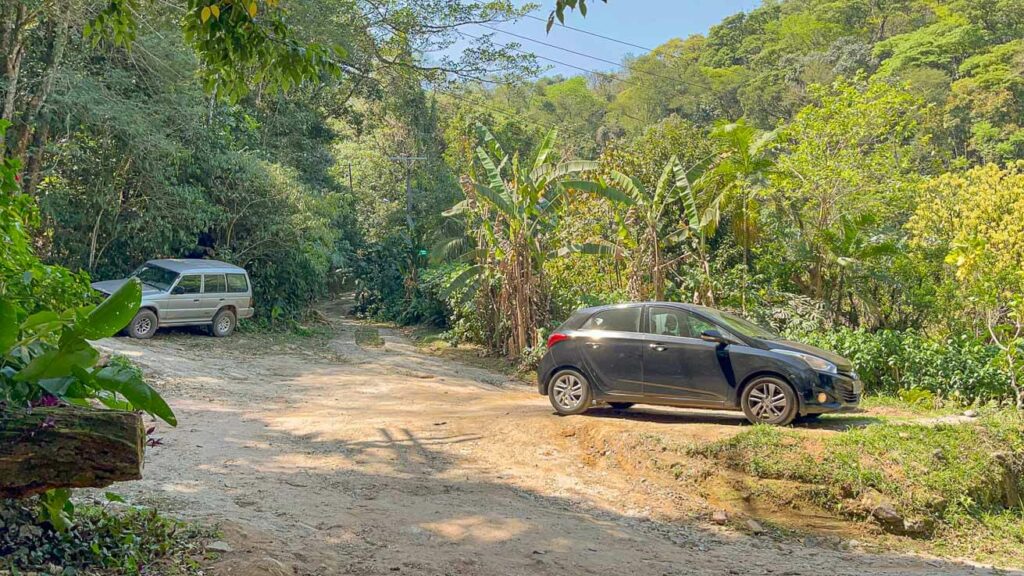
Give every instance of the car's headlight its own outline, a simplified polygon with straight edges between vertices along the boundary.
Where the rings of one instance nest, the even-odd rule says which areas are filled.
[[[771,352],[797,357],[806,362],[812,369],[831,374],[837,374],[837,369],[836,365],[822,358],[813,355],[790,350],[780,349],[772,349]]]

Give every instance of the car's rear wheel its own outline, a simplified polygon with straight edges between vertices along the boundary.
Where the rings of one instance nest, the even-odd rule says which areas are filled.
[[[626,410],[635,405],[631,402],[610,402],[609,405],[612,409],[617,410]]]
[[[762,423],[783,426],[792,422],[798,413],[798,401],[795,393],[788,383],[778,378],[763,376],[755,379],[744,389],[741,400],[741,406],[746,417],[751,423]]]
[[[560,371],[553,376],[549,388],[549,398],[552,405],[559,414],[566,415],[580,414],[589,409],[592,399],[592,392],[588,381],[580,372],[570,369]]]
[[[140,339],[149,339],[155,334],[158,328],[158,320],[156,315],[152,310],[146,309],[140,309],[128,326],[128,335],[133,338]]]
[[[216,337],[225,337],[230,335],[233,331],[236,325],[236,317],[233,311],[229,309],[222,309],[214,316],[211,328],[212,335]]]

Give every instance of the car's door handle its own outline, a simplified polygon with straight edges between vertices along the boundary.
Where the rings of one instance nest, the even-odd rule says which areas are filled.
[[[219,301],[221,302],[225,301],[225,298],[220,298]]]
[[[200,302],[200,299],[198,298],[194,299],[193,298],[193,302],[197,302],[196,303]]]
[[[587,342],[586,345],[593,349],[596,349],[600,347],[600,344],[595,342]]]
[[[660,351],[659,352],[667,350],[667,347],[661,344],[655,344],[653,343],[648,346],[653,350],[658,351]]]

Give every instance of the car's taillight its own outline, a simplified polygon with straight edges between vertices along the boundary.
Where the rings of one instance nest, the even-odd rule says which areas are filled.
[[[548,338],[547,343],[547,347],[550,348],[556,344],[562,341],[570,339],[570,336],[560,333],[554,333]]]

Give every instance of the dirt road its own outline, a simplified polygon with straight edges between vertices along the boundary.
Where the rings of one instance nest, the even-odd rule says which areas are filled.
[[[667,434],[681,441],[727,436],[739,430],[735,415],[642,409],[627,415],[604,410],[571,419],[554,417],[546,399],[500,375],[422,353],[396,333],[384,331],[385,346],[366,350],[354,344],[353,325],[335,314],[336,337],[321,350],[282,345],[266,348],[266,340],[239,334],[226,340],[186,334],[161,334],[146,343],[123,338],[101,341],[101,346],[136,359],[168,399],[181,422],[178,428],[157,427],[163,444],[148,450],[144,480],[116,487],[126,498],[187,517],[221,524],[230,548],[213,567],[214,574],[261,575],[412,574],[416,575],[693,574],[857,575],[870,574],[983,574],[991,571],[963,563],[897,555],[876,555],[817,537],[787,543],[710,524],[708,502],[682,480],[649,477],[642,472],[649,458],[619,441],[626,435],[635,440]]]

